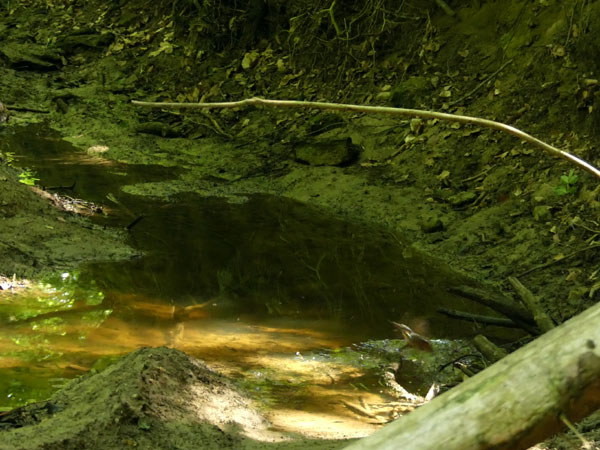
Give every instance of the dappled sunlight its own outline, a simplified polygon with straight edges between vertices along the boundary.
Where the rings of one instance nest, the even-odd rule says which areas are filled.
[[[326,437],[330,439],[358,438],[370,435],[380,427],[378,425],[366,423],[365,421],[341,416],[324,412],[318,413],[288,409],[275,411],[269,415],[269,419],[276,429],[283,431],[298,433],[311,438],[322,438]]]
[[[219,354],[225,349],[226,354],[231,352],[235,354],[234,358],[245,360],[252,357],[269,353],[288,353],[292,354],[308,349],[323,347],[334,347],[340,344],[341,340],[328,336],[322,331],[302,329],[291,330],[282,318],[283,332],[271,326],[265,327],[250,325],[240,322],[235,322],[223,320],[205,319],[207,320],[188,322],[179,327],[179,332],[174,338],[173,346],[192,353],[199,352],[206,355]],[[240,354],[236,352],[248,352]]]
[[[316,438],[348,438],[366,435],[391,417],[373,412],[371,406],[389,402],[380,383],[380,366],[360,348],[347,348],[373,338],[392,336],[389,318],[406,321],[419,316],[439,333],[464,334],[464,326],[449,327],[435,312],[439,304],[454,305],[457,299],[447,294],[445,285],[456,278],[444,267],[432,263],[406,247],[390,233],[343,222],[304,205],[267,196],[251,196],[233,204],[186,194],[164,203],[123,196],[121,165],[106,168],[95,150],[88,155],[49,146],[39,164],[40,154],[28,154],[21,161],[32,165],[45,184],[103,205],[108,203],[119,209],[108,213],[108,223],[98,216],[93,220],[126,228],[131,242],[145,256],[120,263],[93,263],[81,271],[58,273],[45,282],[5,299],[0,296],[0,317],[6,326],[0,329],[0,367],[6,368],[2,375],[6,381],[0,389],[0,408],[8,409],[35,399],[47,398],[64,380],[91,371],[101,371],[121,356],[141,347],[173,347],[206,362],[212,369],[234,381],[268,413],[275,429],[306,434]],[[147,166],[128,166],[127,182],[162,180],[167,172]],[[111,215],[118,210],[123,217],[113,220]]]
[[[375,426],[346,405],[386,401],[380,395],[368,393],[377,388],[364,386],[365,371],[350,364],[333,361],[324,349],[335,349],[350,344],[351,336],[334,320],[303,320],[282,317],[248,321],[209,317],[208,302],[187,307],[158,303],[139,295],[120,295],[118,304],[114,304],[99,292],[59,290],[48,285],[39,285],[2,299],[0,311],[12,321],[0,331],[0,364],[8,377],[21,372],[18,386],[5,385],[0,403],[5,407],[25,401],[28,390],[45,396],[65,383],[61,380],[84,373],[92,368],[101,369],[116,357],[144,346],[170,346],[204,360],[217,371],[236,380],[260,403],[267,405],[273,426],[280,431],[291,431],[319,437],[319,429],[340,437],[356,437],[369,434]],[[44,373],[45,384],[36,387],[35,378]],[[29,380],[21,375],[24,370],[32,373]],[[99,298],[103,304],[89,305]],[[112,304],[115,308],[105,308],[104,303]]]

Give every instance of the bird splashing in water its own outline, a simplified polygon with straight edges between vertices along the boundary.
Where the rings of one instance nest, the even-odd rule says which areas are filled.
[[[391,321],[390,321],[393,325],[397,331],[401,333],[408,346],[409,346],[415,349],[427,352],[432,352],[432,348],[431,344],[428,339],[421,335],[415,332],[409,327],[407,325]]]

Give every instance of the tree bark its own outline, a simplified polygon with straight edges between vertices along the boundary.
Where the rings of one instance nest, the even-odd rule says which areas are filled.
[[[557,327],[444,394],[387,426],[370,436],[355,442],[346,448],[354,450],[409,448],[413,450],[425,450],[526,449],[561,430],[563,424],[560,418],[562,414],[572,421],[578,421],[600,407],[600,303]]]

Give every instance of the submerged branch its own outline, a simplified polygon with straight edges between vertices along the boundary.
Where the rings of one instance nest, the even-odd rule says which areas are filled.
[[[535,323],[529,311],[526,310],[518,305],[511,299],[504,296],[498,293],[490,292],[486,290],[469,286],[460,286],[458,287],[451,287],[447,290],[454,294],[486,306],[502,314],[510,319],[518,325],[522,329],[533,335],[538,335],[539,331],[535,327]]]

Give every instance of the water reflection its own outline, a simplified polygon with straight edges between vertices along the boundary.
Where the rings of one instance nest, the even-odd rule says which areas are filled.
[[[0,295],[0,309],[6,312],[11,304],[14,314],[6,314],[7,322],[0,330],[0,409],[7,409],[47,397],[69,379],[90,370],[101,369],[116,356],[124,354],[143,346],[169,345],[205,360],[215,369],[239,381],[258,401],[271,407],[271,421],[283,429],[301,431],[301,424],[290,419],[290,406],[304,410],[304,420],[316,426],[334,425],[350,435],[366,435],[373,425],[361,424],[339,401],[343,398],[356,402],[365,397],[378,402],[385,399],[368,391],[376,391],[376,385],[372,383],[357,390],[354,383],[366,376],[360,368],[315,355],[314,350],[349,345],[353,337],[335,321],[279,318],[259,323],[252,323],[207,317],[201,313],[203,307],[189,309],[152,302],[138,295],[125,295],[94,305],[86,304],[86,298],[96,300],[99,296],[97,290],[72,289],[78,276],[74,273],[60,291],[48,284],[43,284],[24,293]],[[319,410],[310,421],[305,412]],[[45,311],[38,316],[33,312],[36,307]],[[323,407],[330,412],[322,416]],[[344,429],[352,424],[353,430]]]
[[[437,262],[423,257],[389,233],[333,219],[315,209],[291,200],[264,196],[252,196],[244,204],[229,204],[220,199],[209,199],[186,195],[164,204],[136,201],[136,207],[145,213],[145,218],[131,231],[132,241],[146,253],[146,257],[120,264],[95,264],[87,268],[86,275],[106,292],[141,294],[169,304],[184,306],[206,304],[204,310],[210,317],[254,317],[287,316],[303,318],[334,318],[346,320],[350,328],[381,336],[387,334],[387,319],[392,318],[407,321],[418,318],[429,325],[429,333],[445,337],[464,334],[464,325],[449,324],[435,312],[439,306],[457,307],[461,300],[448,294],[445,289],[468,281]]]
[[[37,179],[36,186],[55,192],[89,201],[115,207],[115,204],[107,200],[109,193],[118,196],[120,186],[126,183],[157,181],[175,177],[183,171],[175,167],[170,168],[153,165],[130,165],[121,163],[102,157],[102,153],[81,151],[68,142],[61,139],[59,134],[43,124],[34,124],[22,128],[0,130],[0,153],[9,164],[31,174],[31,178]]]
[[[445,320],[435,312],[438,307],[473,310],[473,306],[447,293],[447,287],[470,282],[438,262],[422,256],[388,232],[335,219],[314,208],[287,199],[256,195],[231,205],[222,199],[183,195],[164,201],[143,199],[121,192],[123,184],[175,176],[173,169],[118,165],[79,153],[61,140],[49,140],[40,131],[15,138],[10,145],[20,162],[35,171],[43,186],[73,186],[68,194],[104,204],[111,198],[117,214],[96,221],[124,227],[135,217],[144,217],[130,231],[130,242],[144,252],[144,257],[123,263],[97,263],[83,268],[78,272],[57,274],[45,283],[19,296],[0,295],[0,408],[14,407],[33,399],[44,398],[65,380],[92,369],[97,360],[126,353],[142,346],[169,345],[203,359],[227,375],[235,376],[261,399],[280,411],[301,408],[304,416],[295,423],[315,424],[306,414],[327,416],[330,425],[343,416],[347,424],[355,419],[339,400],[369,397],[380,402],[376,377],[359,367],[316,356],[320,349],[335,349],[369,338],[394,336],[388,319],[405,322],[421,333],[433,337],[461,337],[472,333],[474,328]],[[278,424],[294,429],[288,416],[280,415]]]
[[[304,204],[278,197],[252,196],[245,202],[231,205],[223,199],[184,195],[166,201],[150,200],[126,194],[121,189],[124,185],[163,179],[177,176],[177,169],[154,166],[124,165],[79,151],[46,127],[35,125],[5,135],[0,143],[0,152],[11,152],[14,164],[31,169],[40,180],[40,186],[73,186],[67,194],[114,207],[113,213],[96,219],[101,223],[125,227],[135,218],[142,218],[130,231],[131,243],[146,252],[144,258],[120,264],[107,263],[88,266],[78,281],[103,294],[106,307],[112,308],[129,295],[145,297],[138,302],[189,307],[206,304],[206,316],[224,318],[284,316],[302,318],[338,318],[358,335],[365,333],[372,337],[389,335],[389,318],[406,322],[429,336],[448,337],[465,335],[464,324],[450,323],[435,312],[439,306],[473,309],[460,299],[447,294],[446,287],[469,282],[438,262],[422,256],[388,232],[338,220]]]

